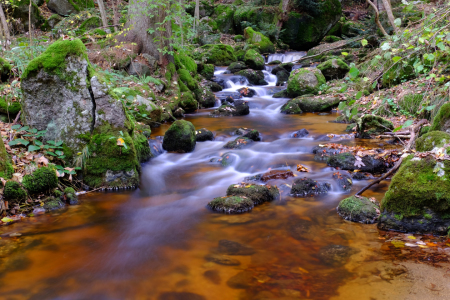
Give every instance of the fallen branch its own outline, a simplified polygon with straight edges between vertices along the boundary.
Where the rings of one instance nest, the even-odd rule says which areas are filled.
[[[323,51],[318,54],[313,55],[311,56],[307,56],[303,57],[293,63],[299,63],[300,61],[316,57],[321,55],[326,52],[337,49],[344,46],[345,44],[344,45],[340,45],[332,48],[327,49]],[[364,39],[364,37],[359,38],[351,41],[353,42],[358,41]]]
[[[355,194],[355,196],[361,196],[364,191],[365,191],[374,185],[377,184],[385,179],[397,170],[400,166],[404,158],[408,156],[404,153],[400,158],[390,170],[382,176],[376,180],[368,184]],[[410,128],[411,137],[409,141],[404,150],[404,152],[405,152],[409,152],[416,139],[416,132],[420,131],[421,126],[427,123],[428,123],[428,121],[424,119],[420,121],[415,125]]]
[[[381,135],[377,137],[384,138],[394,138],[392,137],[407,139],[411,138],[411,136],[409,135]]]
[[[20,117],[21,113],[21,112],[20,110],[16,117],[12,125],[15,125],[18,121]]]

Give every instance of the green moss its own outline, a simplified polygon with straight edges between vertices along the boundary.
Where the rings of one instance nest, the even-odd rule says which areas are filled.
[[[207,207],[215,211],[223,212],[228,213],[240,213],[245,212],[251,210],[254,206],[253,201],[245,197],[235,196],[228,196],[226,197],[219,197],[215,199],[208,203]]]
[[[188,70],[184,69],[179,69],[177,72],[179,76],[179,78],[189,89],[189,90],[193,91],[198,88],[198,84],[194,78],[191,75]]]
[[[450,187],[449,183],[450,177],[450,162],[446,160],[438,164],[433,158],[413,159],[413,155],[410,155],[402,164],[397,173],[393,177],[389,189],[386,193],[382,203],[382,209],[402,214],[406,217],[420,214],[425,208],[429,208],[438,213],[450,213]]]
[[[194,75],[197,74],[197,65],[194,60],[194,59],[189,56],[188,55],[185,51],[177,51],[174,55],[174,59],[176,67],[179,69],[185,69],[190,72],[194,74]]]
[[[245,54],[244,59],[245,64],[252,69],[257,70],[264,70],[264,66],[265,62],[263,58],[260,53],[259,53],[253,49],[249,49]]]
[[[77,36],[78,35],[81,35],[85,33],[87,31],[101,26],[101,20],[99,17],[95,16],[87,19],[81,23],[81,24],[76,31]]]
[[[70,55],[77,56],[81,56],[89,62],[85,46],[80,39],[76,39],[74,40],[59,40],[55,42],[46,49],[41,55],[29,62],[29,63],[22,75],[22,80],[27,78],[42,69],[50,74],[55,74],[61,77],[62,71],[65,67],[66,63],[66,57]]]
[[[16,115],[21,109],[21,105],[20,102],[14,101],[16,102],[7,102],[6,99],[0,96],[0,113],[12,115]]]
[[[97,29],[93,30],[93,33],[103,36],[106,36],[107,34],[107,32],[101,29]]]
[[[389,130],[393,130],[394,127],[392,122],[383,118],[379,116],[369,115],[365,115],[357,121],[357,130],[360,138],[369,138],[373,135],[378,135],[383,133]]]
[[[41,167],[36,170],[30,175],[25,175],[22,182],[25,188],[32,194],[36,194],[46,192],[57,187],[58,185],[58,178],[54,169],[50,167]]]
[[[198,102],[196,101],[194,96],[193,93],[189,92],[185,92],[181,94],[181,99],[179,105],[187,112],[196,110],[198,107]]]
[[[205,77],[208,80],[212,80],[210,79],[214,76],[214,72],[215,68],[213,64],[206,64],[203,66],[203,70],[201,71],[201,75]]]
[[[5,199],[14,202],[19,202],[27,199],[27,194],[26,192],[20,184],[14,181],[7,181],[4,188],[4,195]]]
[[[169,63],[166,68],[166,72],[165,75],[166,80],[170,83],[171,82],[173,77],[176,73],[176,67],[173,63]]]
[[[142,133],[138,132],[135,131],[133,138],[134,145],[136,149],[137,157],[138,161],[141,163],[148,161],[152,156],[152,155],[147,137]]]
[[[0,133],[0,178],[7,179],[11,178],[13,173],[14,173],[14,169],[11,163],[12,162],[6,150]]]
[[[403,219],[403,215],[402,214],[396,215],[398,214],[394,214],[394,218],[398,220],[399,221],[401,221]]]
[[[254,31],[252,27],[246,27],[244,31],[244,35],[246,39],[247,43],[255,46],[263,53],[273,53],[275,52],[275,48],[273,44],[270,40],[270,39],[263,35],[262,33]]]
[[[225,66],[230,64],[233,62],[237,61],[233,48],[229,45],[217,44],[212,45],[205,45],[195,50],[194,55],[195,58],[203,61],[209,64],[212,64],[218,66]]]
[[[293,71],[290,76],[288,81],[287,92],[291,97],[301,96],[307,94],[317,94],[320,86],[326,83],[326,80],[322,73],[317,69],[313,69],[304,68],[298,69]],[[316,80],[315,79],[311,76],[315,76]]]
[[[10,75],[12,67],[10,63],[4,59],[0,57],[0,81],[6,81],[7,79]]]
[[[68,1],[75,9],[75,10],[79,12],[88,8],[94,8],[94,4],[93,0],[68,0]]]
[[[450,103],[445,103],[445,104],[441,106],[437,114],[433,120],[433,122],[431,126],[430,131],[447,131],[450,127],[450,121],[449,123],[450,117]]]
[[[216,23],[217,28],[213,28],[213,30],[218,30],[223,33],[234,33],[233,23],[233,19],[235,8],[235,6],[224,4],[221,4],[217,5],[214,11],[214,19]]]
[[[422,216],[425,216],[423,217],[430,220],[434,217],[432,215],[426,213]]]
[[[416,142],[416,150],[421,152],[430,151],[434,149],[432,148],[438,147],[439,148],[450,142],[450,134],[440,131],[430,131],[417,139]]]

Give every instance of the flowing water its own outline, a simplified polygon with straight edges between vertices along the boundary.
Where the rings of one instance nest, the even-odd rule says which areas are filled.
[[[269,86],[253,87],[259,96],[244,99],[249,102],[250,112],[249,116],[212,118],[210,108],[185,117],[198,129],[207,128],[215,133],[215,140],[196,144],[195,152],[184,154],[162,153],[143,166],[141,187],[137,191],[121,193],[93,193],[83,197],[81,205],[69,207],[66,211],[29,218],[22,222],[1,228],[0,253],[3,262],[0,269],[0,299],[9,299],[284,299],[389,299],[372,297],[383,289],[394,287],[389,283],[379,286],[369,280],[359,283],[356,293],[346,293],[342,288],[357,277],[370,278],[374,263],[390,263],[392,258],[386,256],[376,226],[346,222],[337,215],[335,209],[340,200],[348,196],[333,185],[332,174],[336,171],[322,162],[315,161],[311,152],[313,147],[328,140],[341,143],[352,145],[367,145],[367,141],[356,140],[344,132],[346,125],[331,122],[337,117],[336,113],[319,114],[285,115],[278,112],[287,99],[275,99],[270,96],[276,91],[274,76],[267,72],[266,76]],[[250,213],[238,215],[214,214],[204,206],[213,198],[225,195],[228,186],[242,181],[246,177],[270,170],[290,168],[299,177],[307,176],[319,181],[332,183],[332,191],[325,196],[313,198],[295,198],[289,196],[289,189],[283,188],[281,200],[256,206]],[[222,265],[204,257],[216,253],[220,240],[234,241],[253,249],[249,255],[229,256],[236,265]],[[232,133],[239,127],[254,128],[261,132],[262,140],[243,150],[227,150],[223,148],[225,143],[235,138]],[[215,74],[225,82],[226,88],[222,93],[231,93],[248,84],[244,79],[223,73],[219,68]],[[331,245],[349,247],[343,263],[331,263],[322,250]],[[223,167],[215,161],[228,151],[236,158],[230,167]],[[159,146],[160,138],[168,128],[168,123],[152,131],[153,145]],[[380,200],[387,187],[385,182],[366,194]],[[291,138],[291,134],[303,127],[310,132],[305,138]],[[282,187],[292,183],[292,179],[268,182]],[[297,163],[309,168],[309,173],[295,172]],[[355,181],[352,193],[365,185],[368,181]],[[358,270],[367,269],[364,277]],[[274,57],[268,59],[288,60]]]

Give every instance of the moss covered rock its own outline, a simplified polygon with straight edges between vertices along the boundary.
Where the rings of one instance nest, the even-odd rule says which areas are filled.
[[[190,57],[186,51],[177,51],[174,55],[174,61],[177,68],[178,69],[184,69],[191,73],[195,75],[197,72],[197,64],[194,60],[194,59]],[[213,69],[214,71],[214,66]]]
[[[23,187],[18,183],[14,181],[7,181],[4,188],[3,194],[6,200],[16,203],[21,202],[27,199],[27,193]]]
[[[287,92],[291,97],[295,97],[307,94],[317,94],[320,86],[326,83],[326,80],[321,71],[317,69],[307,68],[303,68],[294,70],[290,75],[288,82],[287,88]]]
[[[180,104],[179,102],[180,107],[186,111],[186,112],[190,112],[194,111],[198,109],[198,103],[193,94],[193,93],[189,92],[185,92],[181,93]]]
[[[229,142],[224,145],[224,148],[229,149],[243,149],[249,146],[253,143],[253,140],[249,138],[245,137],[239,137],[234,140]]]
[[[254,70],[264,70],[264,66],[265,62],[263,57],[262,57],[260,53],[253,49],[251,49],[246,51],[244,58],[244,63],[250,68]]]
[[[306,112],[317,112],[330,111],[332,108],[337,106],[340,102],[340,98],[332,96],[322,96],[324,97],[318,96],[317,97],[311,96],[302,96],[291,100],[286,104],[282,107],[282,111],[289,106],[293,106],[295,109],[295,104],[299,107],[301,111]]]
[[[330,189],[331,191],[331,185],[328,183],[320,183],[310,178],[303,177],[305,178],[299,178],[294,181],[290,193],[293,195],[299,197],[310,197],[323,194],[327,194]]]
[[[46,192],[57,187],[58,185],[58,178],[55,169],[48,167],[41,167],[36,170],[30,175],[25,175],[23,178],[23,186],[32,194],[36,194]]]
[[[299,105],[299,98],[295,98],[288,101],[282,106],[280,110],[282,113],[289,114],[299,114],[303,113]],[[279,98],[288,97],[288,95],[286,94],[280,94],[281,97]]]
[[[214,107],[216,102],[216,99],[214,94],[210,89],[209,87],[205,86],[206,87],[201,87],[198,89],[194,91],[196,99],[202,108],[207,108]]]
[[[367,224],[372,224],[378,221],[379,211],[379,206],[371,201],[365,197],[357,197],[353,196],[342,200],[337,207],[337,211],[339,215],[346,220],[356,222]]]
[[[188,70],[184,69],[179,69],[177,72],[179,76],[179,79],[186,85],[189,90],[193,91],[198,88],[198,84],[196,80],[192,77]]]
[[[197,131],[196,132],[196,141],[198,142],[209,141],[213,141],[214,139],[214,135],[211,131],[206,129],[207,128],[203,128]]]
[[[194,150],[196,143],[196,137],[195,128],[192,123],[184,120],[179,120],[174,122],[166,132],[164,136],[163,143],[163,149],[172,152],[178,152],[182,153],[187,152],[191,152]]]
[[[253,85],[268,85],[267,81],[264,78],[264,74],[263,72],[259,70],[245,69],[234,74],[239,75],[246,77],[249,83]]]
[[[226,196],[224,197],[218,197],[213,200],[207,204],[207,207],[214,211],[219,212],[231,214],[243,213],[251,210],[255,206],[252,200],[244,196],[243,197],[237,196]]]
[[[20,102],[16,101],[12,102],[7,100],[6,97],[8,96],[0,96],[0,113],[11,116],[15,116],[21,109],[21,105]]]
[[[6,82],[9,78],[11,74],[11,71],[12,67],[10,63],[4,59],[0,57],[0,82]]]
[[[233,133],[235,134],[244,137],[248,138],[254,141],[261,141],[261,137],[259,131],[254,129],[243,128],[239,128]]]
[[[230,64],[227,69],[228,70],[232,73],[236,73],[242,70],[247,69],[247,65],[244,62],[238,61]]]
[[[47,3],[47,7],[58,14],[62,16],[67,16],[73,13],[76,13],[89,8],[94,8],[94,2],[91,0],[48,0]]]
[[[286,20],[283,24],[282,28],[283,30],[280,35],[280,39],[292,49],[299,50],[307,50],[316,45],[325,37],[328,32],[339,20],[342,14],[342,8],[339,0],[326,0],[319,3],[317,1],[318,12],[314,13],[308,12],[300,7],[299,9],[295,9],[296,4],[294,4],[294,9],[287,13]]]
[[[237,100],[235,101],[234,101],[233,105],[228,104],[222,105],[217,109],[211,113],[211,116],[219,117],[220,116],[239,116],[248,115],[250,112],[249,108],[248,103],[249,102],[241,100]]]
[[[76,191],[72,188],[70,187],[68,187],[64,189],[64,195],[66,199],[69,203],[69,204],[74,205],[78,203],[78,196],[76,195]]]
[[[213,17],[215,21],[217,27],[213,28],[213,30],[218,30],[223,33],[230,33],[230,34],[234,33],[233,20],[233,18],[235,10],[235,6],[230,5],[226,4],[218,4],[214,10],[214,15]]]
[[[11,178],[13,173],[14,173],[14,169],[12,165],[12,161],[6,151],[1,134],[0,137],[0,178],[7,179]]]
[[[421,152],[430,151],[434,149],[435,148],[440,148],[444,146],[446,144],[450,143],[450,134],[440,131],[432,131],[423,135],[416,140],[416,150]]]
[[[340,59],[330,59],[318,65],[317,67],[322,73],[325,76],[326,80],[339,79],[344,78],[346,74],[350,69],[348,65],[343,61]]]
[[[444,226],[450,225],[450,186],[448,183],[450,179],[450,162],[446,160],[442,161],[436,161],[432,157],[416,158],[411,154],[402,164],[398,171],[392,178],[390,186],[381,203],[381,207],[383,212],[380,218],[379,227],[384,229],[405,230],[405,229],[418,232],[429,232],[437,234],[447,234],[448,228]]]
[[[443,131],[449,133],[450,133],[450,103],[445,103],[445,104],[441,106],[437,114],[433,120],[432,127],[431,125],[430,131]]]
[[[139,95],[136,96],[137,109],[139,110],[139,114],[136,114],[135,117],[136,121],[142,122],[145,124],[149,125],[153,123],[154,122],[159,122],[161,121],[162,109],[161,107],[157,106],[154,102]]]
[[[234,184],[229,186],[227,190],[227,196],[237,196],[249,198],[252,202],[256,205],[266,202],[269,202],[280,198],[280,192],[276,186],[265,185],[249,184]]]
[[[19,19],[23,27],[24,31],[28,31],[29,25],[30,20],[33,28],[39,28],[45,21],[41,14],[38,6],[33,1],[31,7],[31,14],[30,11],[30,0],[12,0],[13,8],[12,15],[15,19]]]
[[[214,72],[215,68],[213,64],[205,64],[203,67],[202,72],[201,70],[201,75],[207,79],[207,80],[211,80],[212,77],[214,77]]]
[[[384,173],[392,165],[385,162],[382,158],[378,158],[375,156],[365,156],[361,158],[362,165],[360,164],[356,164],[356,157],[350,153],[346,152],[344,153],[339,153],[335,155],[332,154],[331,156],[326,155],[327,165],[343,170],[353,171],[358,170],[369,173],[376,174]]]
[[[265,36],[261,33],[254,30],[250,27],[246,27],[244,31],[244,37],[246,38],[246,42],[251,45],[255,46],[259,49],[261,53],[273,53],[275,52],[275,48],[273,44],[268,37]]]
[[[209,64],[212,64],[216,66],[228,66],[233,62],[237,61],[233,48],[229,45],[218,44],[216,45],[205,45],[201,47],[194,50],[194,58],[195,58]]]
[[[357,121],[357,133],[360,138],[371,138],[372,135],[379,135],[387,131],[394,129],[393,123],[381,117],[372,115],[365,115]]]

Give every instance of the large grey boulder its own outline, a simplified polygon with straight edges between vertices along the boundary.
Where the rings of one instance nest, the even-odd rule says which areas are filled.
[[[62,16],[67,16],[73,13],[76,13],[77,11],[73,5],[67,0],[49,0],[47,4],[47,7],[51,10]]]

